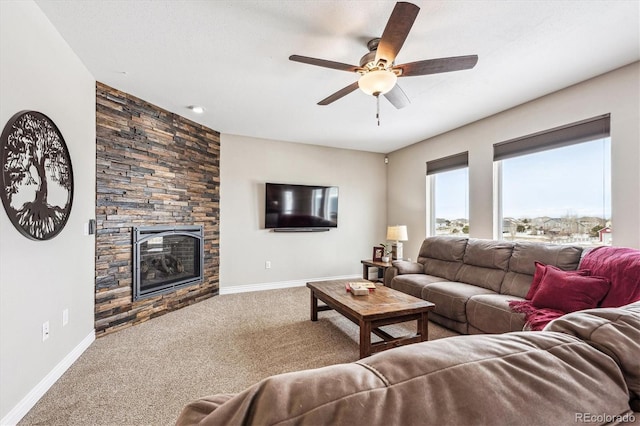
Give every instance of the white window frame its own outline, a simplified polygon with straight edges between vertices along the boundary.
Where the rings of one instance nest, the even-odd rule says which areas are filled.
[[[496,241],[502,239],[503,231],[503,215],[502,184],[502,161],[495,161],[493,164],[493,219],[493,237]]]
[[[427,210],[428,214],[426,216],[426,237],[435,236],[435,220],[436,222],[435,213],[435,175],[427,175],[426,177],[427,185],[426,183],[427,193],[426,197],[427,203]]]

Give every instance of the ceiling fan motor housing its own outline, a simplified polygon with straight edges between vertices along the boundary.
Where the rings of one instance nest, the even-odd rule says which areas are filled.
[[[374,50],[369,52],[363,56],[360,60],[360,67],[369,69],[374,67],[375,65],[375,61],[376,51]]]
[[[380,38],[375,38],[368,41],[367,45],[369,52],[362,57],[359,64],[361,68],[363,68],[366,70],[371,70],[376,68],[381,69],[386,69],[387,65],[383,63],[377,63],[375,62],[377,50],[380,40]]]

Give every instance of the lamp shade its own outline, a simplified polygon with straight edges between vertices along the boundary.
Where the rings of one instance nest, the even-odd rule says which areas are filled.
[[[382,70],[375,70],[363,74],[358,81],[359,88],[368,95],[380,94],[384,94],[390,91],[395,86],[397,79],[396,74],[390,71]]]
[[[403,225],[398,225],[396,226],[389,226],[387,229],[387,240],[394,241],[407,241],[408,239],[407,226]]]

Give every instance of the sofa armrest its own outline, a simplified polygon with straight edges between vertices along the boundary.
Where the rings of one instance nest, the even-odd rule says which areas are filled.
[[[387,268],[385,271],[384,278],[383,282],[386,287],[391,287],[391,283],[394,278],[398,275],[398,270],[397,268],[392,266],[392,267]]]
[[[420,263],[400,260],[397,260],[392,262],[393,267],[395,267],[400,275],[403,274],[417,274],[424,273],[424,265]]]
[[[395,276],[403,274],[417,274],[424,273],[424,266],[420,263],[398,260],[392,262],[393,266],[386,269],[384,279],[384,285],[391,288],[391,283]]]

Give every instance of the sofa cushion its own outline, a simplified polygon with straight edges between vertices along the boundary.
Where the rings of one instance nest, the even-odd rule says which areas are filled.
[[[522,331],[525,324],[524,314],[513,312],[509,307],[509,301],[515,300],[513,296],[499,294],[475,295],[467,302],[466,311],[467,319],[470,330],[475,333],[503,333],[506,331]]]
[[[435,236],[437,237],[430,237],[425,239],[420,249],[418,257],[418,262],[423,263],[423,259],[436,259],[453,262],[461,262],[463,259],[468,239],[461,237]]]
[[[426,274],[438,276],[450,281],[455,281],[458,272],[463,264],[460,262],[456,262],[446,261],[435,259],[427,259],[424,264],[424,273]]]
[[[622,371],[630,393],[632,409],[640,411],[640,359],[638,355],[640,351],[640,301],[618,308],[603,308],[586,310],[565,315],[553,321],[546,326],[544,331],[552,331],[566,333],[577,337],[610,356],[619,366]]]
[[[495,269],[463,264],[456,275],[455,281],[466,283],[482,287],[491,290],[498,293],[505,275],[504,271],[500,269]]]
[[[508,271],[503,279],[499,293],[514,296],[521,298],[525,297],[529,290],[532,282],[533,277],[532,275],[524,274]]]
[[[513,249],[513,243],[505,241],[501,241],[480,239],[472,239],[468,240],[463,260],[465,264],[487,268],[498,269],[505,271],[507,270],[509,262]]]
[[[468,284],[456,282],[435,282],[425,286],[422,291],[421,298],[435,304],[434,312],[438,314],[459,322],[467,322],[466,309],[466,304],[470,297],[481,294],[496,294],[493,291],[480,287]]]
[[[404,275],[396,275],[391,282],[390,287],[394,289],[419,298],[421,297],[423,288],[427,285],[435,282],[446,281],[444,278],[423,274],[406,274]]]
[[[502,241],[498,241],[478,239],[469,239],[467,245],[463,259],[463,263],[456,274],[455,281],[476,285],[498,292],[505,274],[512,249],[512,243]]]
[[[550,244],[523,242],[516,242],[514,246],[512,255],[509,261],[509,271],[531,275],[533,276],[535,272],[535,261],[555,266],[563,270],[576,270],[580,261],[582,248],[574,246],[566,246]]]
[[[461,266],[467,242],[467,238],[437,236],[425,239],[421,247],[418,258],[418,262],[424,264],[424,274],[439,276],[451,281],[454,281],[457,273]]]
[[[610,286],[609,280],[603,277],[591,276],[582,276],[574,274],[568,274],[554,268],[548,268],[531,302],[535,308],[547,308],[557,310],[564,312],[572,312],[586,309],[595,308],[609,290]]]

